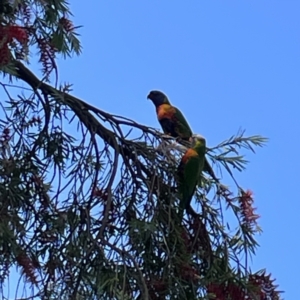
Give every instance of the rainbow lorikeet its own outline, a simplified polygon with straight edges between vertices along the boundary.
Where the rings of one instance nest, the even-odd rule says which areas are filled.
[[[207,263],[207,268],[209,268],[212,262],[213,258],[210,237],[205,225],[202,220],[202,219],[191,207],[190,203],[194,194],[203,170],[205,163],[206,141],[203,136],[194,134],[191,138],[192,143],[191,148],[188,149],[182,157],[177,171],[178,183],[178,191],[180,203],[179,206],[179,217],[182,221],[184,209],[195,217],[193,224],[198,226],[197,232],[201,241],[201,246],[204,251],[203,261]]]
[[[157,117],[160,124],[162,128],[164,133],[169,135],[175,138],[180,138],[184,140],[188,141],[192,135],[192,132],[185,118],[179,109],[171,105],[166,95],[159,91],[151,91],[147,98],[151,100],[154,104],[156,108]]]
[[[182,157],[181,161],[178,167],[177,173],[178,179],[178,191],[180,203],[179,206],[179,217],[181,221],[182,219],[184,210],[196,217],[193,224],[197,224],[199,237],[201,240],[201,246],[204,251],[203,261],[207,262],[207,268],[209,268],[213,260],[210,237],[205,225],[202,220],[202,219],[191,207],[190,203],[194,194],[203,170],[205,162],[206,142],[203,136],[194,134],[191,138],[192,146],[185,153]]]
[[[204,167],[206,146],[206,142],[204,138],[200,135],[193,135],[191,139],[192,139],[192,147],[188,149],[183,156],[179,165],[177,173],[178,175],[178,189],[180,200],[180,207],[182,211],[186,209],[190,209],[190,203],[193,196],[200,177]]]
[[[164,133],[169,135],[175,138],[179,138],[185,141],[189,141],[192,136],[192,131],[190,127],[185,118],[179,109],[171,105],[170,101],[165,94],[159,91],[151,91],[147,97],[148,99],[152,100],[156,108],[157,117],[160,124],[162,128]],[[208,173],[212,178],[218,182],[218,180],[214,173],[212,168],[206,158],[204,158],[204,171]]]

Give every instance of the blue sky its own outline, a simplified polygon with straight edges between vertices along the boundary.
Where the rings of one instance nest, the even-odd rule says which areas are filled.
[[[266,147],[257,149],[257,155],[248,154],[247,158],[251,161],[246,172],[236,175],[240,183],[254,192],[258,212],[261,216],[260,223],[264,232],[258,239],[261,246],[253,262],[253,270],[267,268],[285,293],[284,299],[295,299],[298,295],[298,272],[300,265],[297,258],[300,250],[297,235],[300,227],[298,186],[300,179],[298,172],[300,164],[297,154],[300,149],[300,20],[299,16],[300,4],[299,0],[231,1],[137,1],[93,1],[84,6],[80,1],[72,1],[71,7],[76,25],[85,26],[80,29],[83,53],[79,58],[59,62],[60,81],[74,83],[73,94],[106,111],[128,117],[146,125],[159,128],[152,103],[145,98],[151,89],[160,89],[168,95],[173,104],[180,108],[187,118],[193,130],[204,135],[209,146],[213,146],[234,134],[242,127],[248,135],[260,134],[271,139]]]

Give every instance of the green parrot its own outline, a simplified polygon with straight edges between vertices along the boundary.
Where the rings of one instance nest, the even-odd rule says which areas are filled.
[[[175,138],[179,138],[185,141],[189,141],[192,136],[192,131],[184,116],[179,109],[171,105],[169,100],[165,94],[159,91],[151,91],[147,97],[149,99],[153,102],[156,108],[157,117],[160,124],[162,128],[164,133],[169,135]],[[206,158],[204,158],[204,166],[203,171],[207,172],[216,182],[219,182],[218,178],[216,177],[212,168]]]
[[[206,141],[203,136],[194,134],[191,139],[192,141],[192,147],[187,150],[183,156],[179,165],[177,173],[178,179],[178,191],[180,199],[179,209],[180,209],[178,216],[181,223],[184,211],[185,210],[194,217],[194,224],[198,224],[198,232],[197,234],[201,240],[202,247],[205,252],[203,259],[207,265],[207,269],[211,265],[213,258],[210,237],[205,225],[202,220],[202,219],[191,207],[190,203],[194,194],[203,170],[205,163]]]
[[[192,147],[188,149],[183,156],[177,170],[178,182],[179,205],[178,222],[182,222],[184,210],[186,210],[188,214],[192,215],[194,219],[192,223],[195,227],[193,236],[197,245],[196,248],[201,247],[204,273],[210,268],[213,262],[213,254],[209,232],[208,232],[205,224],[203,221],[202,216],[195,212],[191,206],[190,203],[200,180],[201,185],[201,174],[203,170],[205,162],[206,142],[205,138],[203,136],[194,134],[191,138],[192,142]]]
[[[178,190],[180,198],[180,208],[182,211],[190,209],[190,203],[193,196],[200,177],[204,167],[205,161],[206,142],[204,138],[200,135],[193,135],[191,139],[192,139],[192,147],[187,150],[183,156],[179,165],[177,173],[178,177]]]

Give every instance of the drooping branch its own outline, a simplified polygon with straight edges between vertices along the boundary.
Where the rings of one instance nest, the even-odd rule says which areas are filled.
[[[80,121],[89,131],[92,137],[97,135],[114,150],[114,157],[115,175],[118,162],[118,156],[121,155],[124,162],[129,160],[133,161],[136,167],[139,172],[135,172],[134,177],[140,178],[144,183],[146,180],[153,182],[154,189],[151,193],[158,193],[162,190],[167,191],[171,188],[163,182],[161,178],[154,173],[152,169],[145,165],[137,156],[141,156],[146,160],[150,153],[156,149],[147,148],[124,137],[121,130],[117,130],[117,134],[104,126],[96,119],[93,113],[100,117],[110,120],[118,126],[118,122],[122,125],[129,125],[134,126],[156,137],[157,139],[162,140],[162,134],[146,126],[141,125],[126,118],[118,119],[111,115],[63,91],[61,91],[42,81],[19,61],[14,60],[15,70],[15,76],[28,84],[36,92],[40,90],[46,100],[44,104],[45,113],[50,110],[49,103],[46,103],[48,95],[69,107],[73,111]],[[110,210],[111,190],[113,179],[113,175],[106,189],[108,201],[108,205],[106,205],[106,211],[103,224],[107,222],[108,213]],[[50,118],[46,114],[45,127],[47,127]],[[103,235],[104,225],[99,232],[99,238]],[[35,147],[32,148],[34,153]]]
[[[80,99],[73,96],[68,93],[61,91],[38,79],[24,64],[16,60],[14,61],[15,71],[14,75],[28,84],[35,91],[40,90],[44,96],[51,96],[69,107],[90,132],[92,136],[97,135],[108,144],[119,154],[123,156],[125,160],[129,158],[135,162],[148,179],[152,178],[153,174],[144,164],[137,160],[137,154],[142,156],[145,151],[144,144],[139,147],[139,143],[134,143],[130,140],[125,139],[120,129],[118,131],[118,136],[112,131],[101,124],[94,116],[91,112],[95,113],[95,114],[108,120],[110,119],[118,126],[119,124],[123,125],[134,126],[152,135],[161,141],[165,136],[154,130],[146,126],[141,125],[133,121],[126,118],[118,119],[111,115],[87,103]]]
[[[127,288],[134,290],[143,290],[143,296],[164,287],[169,288],[175,287],[172,281],[164,281],[160,274],[164,272],[178,276],[182,282],[191,281],[203,290],[206,285],[206,274],[209,268],[217,270],[221,269],[235,275],[237,280],[248,274],[247,265],[240,262],[241,253],[246,254],[257,245],[252,241],[255,229],[252,223],[256,220],[251,210],[252,200],[246,196],[234,197],[232,192],[222,196],[214,192],[211,200],[211,187],[215,187],[215,182],[204,179],[204,186],[200,187],[195,195],[196,203],[200,204],[199,212],[193,215],[179,224],[174,221],[176,214],[176,183],[173,179],[181,153],[185,148],[178,150],[169,139],[155,130],[126,118],[107,113],[69,94],[67,88],[56,88],[42,81],[20,61],[14,61],[14,76],[28,84],[35,95],[20,101],[21,112],[29,106],[31,99],[37,100],[31,109],[44,125],[30,141],[25,151],[39,156],[51,140],[56,127],[50,124],[56,116],[56,106],[61,111],[72,111],[82,127],[83,140],[80,145],[86,142],[92,144],[93,151],[87,151],[80,156],[94,155],[92,162],[93,184],[86,194],[81,194],[87,175],[81,171],[84,167],[85,161],[80,159],[75,162],[74,173],[67,173],[75,182],[65,204],[54,213],[58,215],[72,213],[62,227],[67,233],[61,246],[50,251],[60,255],[67,246],[77,247],[82,250],[76,263],[71,263],[72,277],[75,282],[73,289],[74,298],[82,287],[82,283],[86,281],[86,268],[95,268],[93,258],[102,253],[102,261],[98,259],[95,272],[102,268],[109,270],[106,264],[116,267],[118,263],[105,252],[112,253],[121,260],[127,281],[129,286],[132,275],[143,285]],[[245,163],[242,156],[234,149],[245,146],[250,139],[237,137],[208,150],[208,155],[226,168],[228,162],[230,168]],[[226,228],[222,213],[226,205],[240,221],[237,232],[234,237]],[[127,126],[131,131],[137,129],[142,133],[141,137],[131,140],[123,128]],[[142,274],[127,272],[132,267],[141,267],[146,275],[143,281],[137,278]],[[55,155],[45,153],[47,160],[49,166]],[[99,218],[92,215],[93,208],[101,211]],[[70,262],[73,255],[71,251],[63,255]],[[229,257],[233,263],[238,265],[237,272],[230,266]],[[72,160],[70,152],[63,157],[65,161]],[[36,233],[32,241],[39,242],[41,237]],[[105,155],[101,156],[100,149],[103,140]],[[180,284],[178,294],[185,289],[185,283]],[[41,105],[44,112],[44,119],[39,116]],[[63,122],[66,115],[60,114],[58,119]],[[78,240],[73,241],[73,232],[78,235]],[[117,170],[121,175],[120,181],[116,176]],[[49,212],[43,212],[44,216],[49,218]],[[19,134],[23,131],[14,126]],[[60,274],[66,274],[67,270],[63,269]],[[10,98],[12,107],[16,103]],[[97,287],[93,279],[90,284]],[[40,226],[39,231],[44,233],[44,229]],[[49,264],[55,260],[49,257]],[[241,242],[246,246],[242,251]],[[167,155],[176,152],[174,157]],[[45,231],[51,235],[50,228]],[[62,125],[59,130],[64,133]],[[57,196],[62,190],[58,188]],[[227,157],[232,154],[238,157]],[[216,273],[215,278],[222,276]],[[107,242],[113,238],[112,244]],[[250,227],[245,226],[251,221]],[[54,202],[50,197],[48,202]],[[60,268],[65,263],[61,261]],[[102,178],[107,175],[108,180]],[[105,166],[109,169],[106,173]],[[221,153],[215,156],[211,154]],[[91,162],[86,160],[87,165]],[[152,266],[154,260],[156,264]]]
[[[71,108],[83,124],[90,130],[91,134],[94,133],[100,136],[104,140],[113,148],[116,150],[118,148],[114,133],[105,127],[95,119],[95,117],[88,111],[98,112],[99,110],[83,101],[67,93],[62,92],[47,84],[38,79],[34,74],[19,61],[16,60],[14,63],[16,68],[16,77],[22,80],[32,87],[34,91],[41,90],[44,95],[49,95],[55,98],[62,102]]]

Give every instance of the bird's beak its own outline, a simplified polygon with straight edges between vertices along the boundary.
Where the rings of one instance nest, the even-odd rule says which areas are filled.
[[[148,94],[147,99],[150,100],[152,100],[150,98],[150,94]]]

